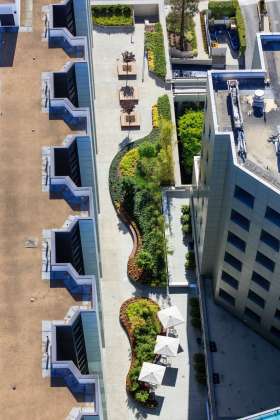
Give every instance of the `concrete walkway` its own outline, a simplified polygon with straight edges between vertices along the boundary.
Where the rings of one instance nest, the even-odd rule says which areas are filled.
[[[185,261],[185,256],[189,249],[189,241],[184,239],[182,228],[180,221],[181,215],[181,209],[183,205],[189,205],[189,199],[185,191],[183,190],[171,190],[165,191],[164,198],[164,214],[166,226],[165,234],[167,241],[169,252],[167,256],[168,266],[168,270],[169,286],[185,287],[195,282],[194,272],[190,269],[186,274],[184,265]]]

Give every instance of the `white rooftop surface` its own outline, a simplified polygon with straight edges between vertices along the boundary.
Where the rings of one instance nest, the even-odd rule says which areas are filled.
[[[249,415],[275,407],[279,404],[280,376],[279,378],[280,362],[280,351],[220,306],[214,303],[210,290],[207,290],[207,302],[208,322],[210,334],[210,340],[215,341],[217,348],[217,352],[210,354],[213,361],[213,371],[219,373],[220,377],[220,384],[214,385],[218,417],[230,417],[237,418]]]
[[[175,190],[173,191],[167,191],[164,195],[164,213],[166,228],[165,233],[167,240],[169,252],[167,256],[169,282],[169,286],[188,286],[189,284],[194,282],[194,273],[191,271],[185,272],[185,256],[188,251],[188,243],[184,241],[180,219],[181,217],[181,209],[182,205],[189,205],[189,200],[184,192]]]

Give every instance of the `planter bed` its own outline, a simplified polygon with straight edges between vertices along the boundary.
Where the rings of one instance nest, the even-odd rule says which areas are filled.
[[[115,28],[130,28],[134,26],[134,13],[132,7],[125,5],[115,5],[110,5],[92,6],[92,20],[94,25],[102,27]]]
[[[122,305],[120,309],[120,321],[128,336],[131,348],[131,362],[129,371],[126,380],[126,390],[135,400],[144,405],[150,407],[156,407],[157,404],[151,394],[150,389],[145,383],[138,381],[138,378],[143,362],[156,362],[158,356],[153,354],[153,350],[155,345],[157,335],[165,333],[157,316],[160,307],[156,302],[148,298],[139,297],[126,300]]]
[[[173,174],[172,157],[170,158],[171,145],[164,146],[161,140],[161,129],[155,127],[148,136],[127,145],[115,156],[110,167],[109,180],[110,192],[113,203],[117,212],[122,221],[128,225],[133,241],[133,249],[128,260],[128,277],[133,281],[138,281],[154,286],[165,286],[167,281],[166,262],[166,248],[164,232],[164,222],[162,213],[161,192],[162,180],[166,179],[166,173],[173,181]],[[157,105],[160,121],[165,120],[165,124],[170,124],[170,108],[168,96],[163,96],[158,101]],[[133,150],[138,151],[133,154]]]

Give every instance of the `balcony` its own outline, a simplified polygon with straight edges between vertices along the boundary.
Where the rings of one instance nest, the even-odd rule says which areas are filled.
[[[68,0],[60,3],[48,6],[45,11],[46,12],[45,19],[45,36],[48,38],[49,48],[63,48],[66,53],[71,57],[82,58],[86,59],[87,53],[87,41],[86,37],[88,34],[88,17],[90,14],[87,8],[87,3],[83,0]]]
[[[44,237],[46,245],[43,250],[43,262],[42,273],[44,278],[49,278],[51,287],[56,287],[60,285],[66,287],[73,296],[80,299],[89,301],[94,296],[95,292],[99,293],[99,290],[96,291],[96,276],[98,276],[98,267],[95,225],[92,218],[80,218],[76,216],[71,216],[65,223],[63,228],[44,232]]]
[[[95,190],[93,175],[91,140],[89,136],[68,136],[65,140],[62,146],[55,146],[47,149],[44,157],[43,172],[43,190],[49,191],[50,198],[60,199],[61,198],[65,199],[73,210],[86,212],[93,217],[93,199],[92,195]]]
[[[42,104],[44,109],[49,112],[49,118],[52,120],[62,120],[74,131],[84,131],[89,134],[91,131],[90,123],[91,123],[90,115],[91,103],[88,67],[87,62],[68,62],[60,72],[48,73],[43,73],[43,91]]]
[[[50,376],[52,386],[67,386],[79,401],[85,401],[91,404],[90,411],[96,415],[101,412],[100,397],[100,378],[102,381],[101,352],[97,314],[94,310],[83,307],[71,307],[63,321],[43,321],[43,352],[42,367],[46,376]],[[73,418],[83,418],[82,413],[78,411],[79,416]],[[93,419],[99,419],[99,417],[93,417]]]

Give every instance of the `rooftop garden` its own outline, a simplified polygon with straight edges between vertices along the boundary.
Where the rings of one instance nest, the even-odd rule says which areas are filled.
[[[104,26],[129,26],[133,25],[133,10],[131,6],[125,5],[115,5],[108,5],[92,6],[92,15],[93,23],[97,25]]]
[[[198,0],[191,1],[181,0],[170,0],[171,10],[167,17],[167,28],[170,46],[181,50],[182,51],[188,51],[192,52],[194,56],[197,55],[197,41],[196,36],[195,25],[193,17],[198,11]]]
[[[157,303],[148,298],[131,298],[123,303],[120,310],[120,320],[128,335],[131,347],[132,356],[130,368],[127,376],[126,385],[127,390],[135,400],[145,405],[153,407],[157,404],[152,397],[150,392],[150,388],[143,383],[138,381],[138,379],[143,362],[154,362],[156,358],[154,350],[157,335],[162,332],[162,327],[160,321],[158,320],[157,313],[160,309]]]
[[[165,79],[166,73],[166,63],[164,43],[162,28],[160,23],[155,23],[153,31],[145,31],[145,48],[147,52],[148,56],[148,66],[150,71],[160,78]]]
[[[111,196],[115,207],[120,217],[129,227],[133,238],[134,246],[128,262],[128,276],[133,281],[145,283],[151,286],[165,286],[167,281],[166,256],[166,246],[164,230],[164,218],[162,214],[161,187],[174,184],[173,174],[172,141],[173,128],[171,121],[169,97],[165,95],[157,100],[158,128],[154,128],[148,136],[127,145],[116,155],[111,165],[109,178]]]
[[[245,53],[246,47],[246,32],[244,19],[241,10],[238,0],[219,1],[215,1],[211,0],[213,1],[209,1],[208,8],[211,14],[211,18],[217,19],[221,19],[225,17],[231,18],[236,21],[237,30],[239,41],[240,47],[239,51],[240,55]]]
[[[199,109],[187,109],[185,113],[179,118],[178,123],[178,130],[177,128],[179,143],[180,161],[181,171],[181,175],[184,183],[188,183],[191,181],[193,164],[193,160],[194,156],[199,155],[201,148],[201,142],[204,120],[204,113],[202,109],[198,108]]]

